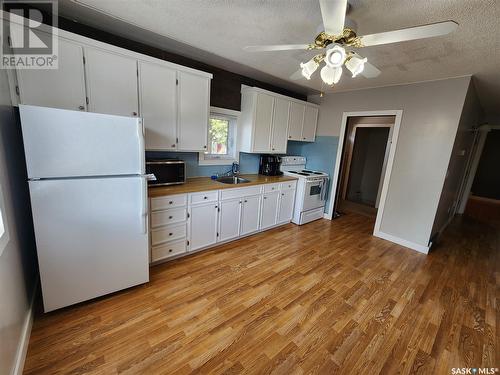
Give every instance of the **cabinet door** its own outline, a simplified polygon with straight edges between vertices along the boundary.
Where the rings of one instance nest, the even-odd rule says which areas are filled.
[[[218,240],[223,241],[238,237],[240,230],[240,216],[241,210],[242,200],[238,198],[238,199],[229,200],[220,202],[219,225],[219,235]]]
[[[241,225],[240,234],[245,235],[250,233],[255,232],[259,229],[260,216],[261,196],[257,195],[243,198],[242,207],[241,221]]]
[[[185,72],[179,72],[178,101],[179,99],[178,110],[178,139],[179,137],[178,149],[186,151],[203,151],[207,149],[208,125],[210,85],[210,79]]]
[[[289,113],[290,101],[280,98],[275,98],[274,104],[273,121],[271,151],[275,153],[286,153],[288,128]]]
[[[307,141],[314,142],[315,138],[317,124],[318,116],[318,109],[319,108],[307,105],[305,109],[304,119],[304,123],[302,133],[302,140]]]
[[[189,250],[192,251],[211,245],[216,243],[217,239],[218,205],[216,203],[193,206],[190,209],[190,217],[189,221],[190,231]]]
[[[280,192],[280,199],[278,219],[278,223],[282,223],[291,221],[293,215],[295,196],[296,190],[284,190]]]
[[[290,109],[290,114],[288,134],[288,140],[295,140],[299,141],[302,140],[302,131],[304,120],[305,105],[300,103],[295,102],[291,102]]]
[[[85,48],[86,63],[87,85],[89,100],[89,110],[93,112],[127,116],[138,116],[137,60],[112,53],[90,48]]]
[[[58,65],[58,69],[45,70],[29,69],[19,69],[17,73],[20,96],[20,103],[25,104],[73,110],[86,110],[86,103],[85,84],[83,58],[83,52],[82,47],[59,38]]]
[[[141,114],[145,128],[145,144],[146,150],[169,150],[176,149],[177,108],[176,97],[177,99],[176,71],[153,63],[139,62],[140,82],[140,96]]]
[[[254,121],[253,144],[253,152],[269,152],[271,148],[271,137],[273,114],[273,110],[274,98],[270,95],[260,93],[256,93],[256,109]]]
[[[277,191],[272,193],[264,194],[263,197],[261,213],[261,221],[260,228],[263,229],[270,227],[277,224],[278,206],[279,198],[281,193]]]

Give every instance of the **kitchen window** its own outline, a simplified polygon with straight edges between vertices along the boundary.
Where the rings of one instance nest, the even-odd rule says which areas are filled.
[[[5,208],[2,190],[1,185],[0,188],[0,256],[1,256],[7,244],[9,239],[7,223],[6,222],[5,212]]]
[[[240,112],[223,108],[211,107],[211,111],[209,119],[208,134],[208,140],[207,151],[203,153],[199,153],[199,165],[230,165],[234,162],[238,162],[239,158],[239,153],[237,150],[236,135],[237,137],[237,125]]]

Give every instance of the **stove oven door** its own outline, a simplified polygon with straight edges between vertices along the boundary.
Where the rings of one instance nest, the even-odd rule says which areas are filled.
[[[326,201],[327,179],[323,178],[316,178],[307,180],[305,186],[305,194],[304,198],[303,211],[309,210],[324,206]]]

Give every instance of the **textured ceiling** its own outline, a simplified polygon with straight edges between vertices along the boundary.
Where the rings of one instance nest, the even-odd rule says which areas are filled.
[[[124,36],[185,55],[229,70],[302,92],[312,93],[318,90],[334,92],[439,79],[471,74],[477,77],[475,81],[482,104],[489,118],[500,118],[500,0],[350,0],[349,18],[356,22],[358,35],[368,34],[452,19],[460,24],[456,32],[443,37],[365,48],[358,51],[383,72],[379,77],[372,79],[361,77],[352,78],[346,73],[334,88],[323,87],[317,73],[312,80],[290,81],[288,77],[297,70],[299,63],[315,54],[309,51],[290,51],[249,53],[241,49],[244,45],[306,43],[312,42],[321,22],[319,0],[88,0],[60,0],[60,15]]]

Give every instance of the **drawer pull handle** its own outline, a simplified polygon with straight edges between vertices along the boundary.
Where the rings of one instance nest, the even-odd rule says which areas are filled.
[[[243,201],[246,203],[249,201],[245,200]]]
[[[286,194],[283,193],[280,195],[284,196]]]
[[[174,233],[169,233],[169,236],[172,236],[173,234]]]
[[[205,199],[205,200],[209,198],[206,196],[205,195],[203,199]]]
[[[173,216],[169,216],[169,219],[173,219]]]
[[[167,250],[171,253],[173,250],[171,249]]]
[[[169,204],[173,204],[173,201],[169,201]]]

